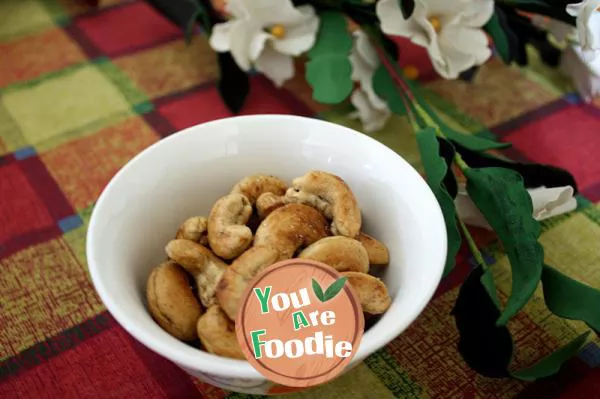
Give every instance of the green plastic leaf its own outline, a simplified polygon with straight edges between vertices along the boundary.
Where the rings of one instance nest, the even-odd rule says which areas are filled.
[[[422,88],[415,83],[409,80],[405,80],[404,83],[409,87],[415,98],[432,119],[440,128],[444,135],[449,139],[473,151],[485,151],[491,149],[500,149],[510,147],[512,144],[505,142],[498,142],[485,138],[459,132],[448,126],[432,109],[429,104],[429,101],[425,99],[421,92]]]
[[[313,291],[317,297],[321,302],[324,302],[324,294],[321,287],[317,281],[313,278],[312,281],[312,287]]]
[[[574,193],[578,193],[578,186],[576,180],[570,172],[564,169],[551,165],[532,163],[521,163],[482,152],[474,151],[470,150],[456,142],[451,142],[456,149],[461,155],[464,161],[471,167],[477,168],[490,167],[500,167],[514,170],[520,174],[524,180],[524,184],[526,188],[537,188],[541,186],[550,187],[555,187],[570,186],[574,188]]]
[[[547,356],[534,365],[530,367],[511,373],[513,377],[526,381],[533,381],[537,379],[550,376],[558,372],[563,363],[571,358],[579,352],[581,348],[585,343],[590,332],[589,331],[581,335],[551,354]]]
[[[325,299],[321,302],[325,302],[330,300],[334,298],[342,289],[347,279],[347,277],[342,277],[338,279],[327,288],[323,297]]]
[[[381,64],[374,73],[372,79],[373,89],[377,95],[387,102],[388,106],[393,113],[400,115],[406,115],[407,113],[405,104],[401,95],[398,90],[402,90],[389,73],[383,64]]]
[[[509,42],[506,34],[501,24],[500,19],[497,13],[499,9],[496,9],[489,21],[484,25],[484,29],[492,38],[495,46],[502,60],[508,65],[512,60],[512,56],[510,50]]]
[[[492,149],[500,149],[510,147],[511,143],[498,142],[485,138],[456,131],[448,126],[437,116],[433,118],[440,127],[445,136],[449,139],[456,142],[473,151],[484,151]]]
[[[442,210],[446,226],[448,239],[448,250],[446,262],[444,270],[444,276],[448,274],[453,268],[455,264],[455,259],[461,244],[461,236],[457,224],[456,208],[453,199],[448,193],[446,187],[442,184],[449,170],[445,159],[440,156],[440,147],[433,127],[427,127],[417,133],[417,141],[428,183],[437,200]]]
[[[485,276],[482,266],[477,266],[468,276],[461,286],[454,306],[451,313],[454,317],[459,334],[458,350],[465,362],[474,370],[481,375],[492,378],[509,377],[508,369],[513,355],[513,342],[509,329],[504,326],[497,326],[495,322],[501,313],[489,295],[487,288],[481,283]]]
[[[352,48],[353,42],[352,37],[347,27],[347,22],[344,14],[332,11],[326,11],[319,14],[320,24],[315,43],[308,53],[310,59],[316,58],[333,54],[348,55]]]
[[[354,85],[351,76],[352,68],[347,55],[329,54],[311,60],[307,63],[306,72],[306,78],[313,90],[313,98],[317,101],[324,104],[336,104],[341,102],[349,96],[353,89]]]
[[[471,168],[464,171],[467,181],[467,191],[470,197],[499,237],[505,249],[511,265],[512,275],[512,289],[505,308],[500,317],[497,321],[498,325],[504,325],[526,304],[533,294],[541,278],[544,256],[543,247],[537,242],[541,231],[540,225],[533,217],[533,207],[530,196],[524,186],[522,176],[511,169],[496,168],[492,167],[479,169]]]
[[[548,265],[544,265],[542,276],[542,284],[545,302],[549,310],[556,315],[566,319],[583,321],[595,331],[600,333],[600,291],[592,288],[565,275]]]

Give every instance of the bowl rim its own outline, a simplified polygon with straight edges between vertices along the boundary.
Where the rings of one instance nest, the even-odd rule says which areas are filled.
[[[429,186],[417,170],[400,155],[384,144],[369,136],[346,126],[332,122],[310,117],[282,114],[254,114],[227,117],[197,124],[174,132],[170,135],[155,142],[141,151],[127,162],[115,173],[98,198],[92,210],[86,236],[86,252],[89,273],[95,289],[107,310],[117,323],[146,348],[186,369],[208,374],[241,379],[267,379],[245,360],[230,359],[212,354],[190,346],[187,350],[170,347],[168,343],[153,338],[150,334],[130,321],[127,313],[111,297],[107,286],[101,276],[101,268],[97,261],[93,243],[96,241],[98,218],[116,182],[134,164],[166,143],[180,138],[186,133],[204,134],[220,124],[227,123],[240,123],[244,120],[255,120],[270,123],[282,122],[289,123],[301,122],[336,129],[382,151],[392,155],[420,181],[424,189],[424,195],[429,196],[434,205],[427,216],[435,233],[430,237],[432,246],[439,249],[434,270],[432,283],[428,286],[421,302],[415,307],[417,311],[411,316],[375,337],[368,331],[364,334],[360,345],[348,369],[387,344],[405,331],[423,311],[432,298],[441,280],[447,255],[447,233],[441,208]]]

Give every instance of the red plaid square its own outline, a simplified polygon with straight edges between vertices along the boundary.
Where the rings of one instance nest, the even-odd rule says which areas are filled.
[[[144,2],[137,2],[132,4],[113,8],[101,13],[83,17],[75,22],[78,30],[86,36],[92,44],[98,48],[100,52],[109,56],[115,56],[163,42],[181,35],[181,30]]]

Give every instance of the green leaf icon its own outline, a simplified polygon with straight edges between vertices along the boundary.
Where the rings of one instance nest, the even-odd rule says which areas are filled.
[[[314,279],[312,279],[312,287],[315,294],[320,301],[322,302],[326,301],[324,299],[324,295],[323,291],[318,282]]]
[[[346,277],[341,277],[341,278],[337,280],[325,291],[324,299],[323,303],[329,300],[334,298],[342,289],[347,279]]]

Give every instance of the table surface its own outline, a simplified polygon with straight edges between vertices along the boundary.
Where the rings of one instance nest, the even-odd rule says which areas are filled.
[[[171,133],[194,124],[230,115],[219,99],[214,83],[218,72],[213,53],[204,37],[197,37],[186,47],[180,30],[142,2],[106,2],[99,10],[78,0],[0,0],[0,327],[0,398],[143,397],[241,397],[201,383],[135,342],[109,315],[94,290],[86,267],[85,236],[90,214],[98,195],[117,170],[142,149]],[[431,103],[457,128],[471,133],[490,134],[514,144],[509,154],[515,158],[564,166],[575,175],[581,190],[578,211],[543,223],[542,241],[547,262],[588,284],[600,287],[600,104],[582,104],[567,77],[534,61],[527,69],[508,67],[493,59],[482,68],[472,83],[436,79],[422,50],[403,46],[402,64],[418,66]],[[465,248],[459,253],[457,270],[444,280],[430,305],[406,332],[348,374],[327,385],[288,398],[493,397],[600,397],[600,351],[597,339],[588,343],[580,355],[567,363],[556,377],[529,383],[507,379],[483,379],[468,368],[457,352],[457,331],[450,313],[461,282],[474,264]],[[516,365],[529,365],[585,330],[581,323],[564,321],[547,314],[540,293],[510,325],[518,347]],[[249,98],[243,113],[290,113],[317,117],[360,129],[360,125],[348,117],[347,110],[326,108],[313,102],[299,68],[298,77],[279,90],[262,76],[252,76]],[[421,166],[413,134],[403,118],[395,118],[374,137],[400,153],[417,168]],[[510,293],[510,275],[505,255],[497,248],[492,234],[475,230],[476,239],[494,265],[501,294]]]

